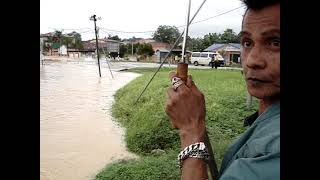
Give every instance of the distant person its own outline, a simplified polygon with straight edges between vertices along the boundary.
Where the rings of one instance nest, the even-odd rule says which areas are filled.
[[[214,64],[216,70],[219,65],[219,62],[218,55],[215,55],[214,58]]]
[[[214,62],[215,64],[214,59],[215,61],[215,55],[213,55],[211,59],[210,66],[211,64],[211,68],[215,67],[214,66]]]

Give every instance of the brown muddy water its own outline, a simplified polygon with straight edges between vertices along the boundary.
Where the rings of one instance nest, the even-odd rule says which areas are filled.
[[[111,106],[114,100],[113,96],[116,90],[117,90],[138,76],[138,74],[125,72],[113,72],[114,79],[111,78],[110,72],[105,64],[101,68],[103,78],[99,78],[97,64],[93,61],[84,61],[80,62],[72,61],[51,61],[40,67],[40,144],[40,174],[41,180],[84,180],[93,179],[98,172],[108,163],[120,159],[135,158],[136,156],[127,151],[123,140],[124,130],[111,118]]]

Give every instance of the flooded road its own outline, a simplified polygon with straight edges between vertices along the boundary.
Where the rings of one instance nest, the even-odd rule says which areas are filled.
[[[117,125],[112,119],[111,114],[111,108],[114,92],[139,75],[134,73],[113,71],[114,79],[111,78],[111,74],[105,63],[101,68],[101,72],[102,78],[99,77],[97,64],[93,61],[73,62],[61,61],[63,62],[46,62],[44,66],[40,66],[40,171],[41,180],[84,180],[93,179],[97,172],[113,160],[136,157],[134,155],[126,151],[125,145],[123,139],[124,130]]]

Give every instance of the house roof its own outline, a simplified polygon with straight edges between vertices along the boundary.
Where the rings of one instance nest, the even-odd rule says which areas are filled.
[[[53,32],[49,32],[49,33],[40,34],[40,37],[50,37],[54,36],[54,33]]]
[[[241,45],[238,43],[229,43],[230,45],[235,47],[239,49],[241,48]]]
[[[104,43],[109,42],[122,43],[120,41],[109,39],[98,39],[98,42],[101,43],[106,42]],[[90,39],[92,40],[81,41],[84,43],[96,43],[96,39]]]
[[[238,43],[217,43],[213,44],[204,50],[205,51],[214,51],[218,49],[223,48],[225,46],[229,45],[234,47],[238,49],[240,49],[240,44]]]
[[[182,52],[182,49],[176,48],[171,50],[173,51],[171,52]],[[186,50],[186,53],[191,53],[193,51]]]
[[[163,48],[159,48],[155,51],[167,52],[171,52],[167,49]],[[172,52],[182,52],[182,49],[181,49],[175,48],[177,49],[172,49]],[[186,53],[191,53],[191,51],[186,50]]]
[[[169,52],[169,50],[162,48],[160,48],[155,51],[165,52]]]
[[[217,44],[212,44],[212,45],[205,49],[203,50],[206,51],[213,51],[220,48],[226,44],[222,44],[216,43]]]

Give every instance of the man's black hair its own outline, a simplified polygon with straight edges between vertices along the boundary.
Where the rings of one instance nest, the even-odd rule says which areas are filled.
[[[247,9],[258,10],[262,9],[268,6],[275,5],[281,2],[279,1],[281,0],[242,0],[242,2],[246,5]]]

